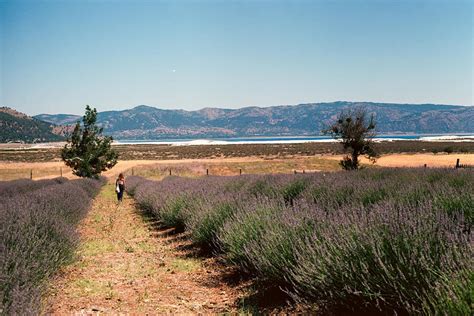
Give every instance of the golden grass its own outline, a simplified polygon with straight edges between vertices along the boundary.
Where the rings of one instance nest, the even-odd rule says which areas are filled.
[[[0,181],[5,181],[17,179],[28,179],[32,177],[35,180],[47,178],[53,178],[62,176],[69,178],[74,178],[76,177],[72,174],[72,170],[61,162],[34,162],[30,163],[22,162],[0,162]]]
[[[235,159],[212,159],[180,162],[176,161],[172,163],[161,161],[152,164],[133,166],[124,172],[128,175],[132,174],[154,179],[161,179],[170,175],[170,169],[172,175],[186,177],[197,177],[207,175],[229,176],[243,174],[270,174],[302,172],[335,171],[340,169],[337,161],[330,159],[319,157],[296,157],[287,159],[261,159],[257,158]]]
[[[456,160],[459,159],[461,164],[474,165],[474,154],[450,154],[442,153],[438,154],[428,153],[419,153],[417,154],[396,154],[384,155],[378,159],[375,165],[383,167],[423,167],[425,163],[427,167],[446,168],[454,168],[456,164]],[[328,159],[340,160],[342,156],[338,155],[339,156],[329,156]],[[367,159],[362,158],[362,163],[369,163]]]
[[[241,168],[243,174],[284,173],[302,172],[333,171],[341,170],[338,163],[342,155],[318,155],[316,156],[299,156],[280,158],[243,157],[203,159],[159,160],[122,160],[113,168],[103,173],[105,177],[114,178],[123,171],[127,176],[133,174],[155,179],[161,179],[169,174],[170,168],[173,175],[189,177],[196,177],[205,175],[208,168],[210,175],[238,175]],[[442,154],[421,153],[417,154],[387,154],[378,159],[375,166],[388,167],[422,167],[425,163],[429,167],[454,167],[458,158],[462,164],[474,165],[474,154]],[[61,162],[53,161],[49,162],[0,162],[0,181],[11,180],[25,178],[30,178],[30,172],[33,171],[33,179],[39,179],[59,177],[62,171],[63,176],[71,179],[75,177],[70,169]],[[367,160],[362,159],[362,164],[371,165]]]
[[[65,167],[64,168],[58,167],[51,167],[29,168],[25,167],[23,168],[0,168],[0,180],[5,181],[19,179],[39,179],[59,177],[61,176],[71,178],[73,177],[72,173],[69,168]]]

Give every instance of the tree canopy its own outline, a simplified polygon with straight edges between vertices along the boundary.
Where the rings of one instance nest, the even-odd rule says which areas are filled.
[[[111,148],[111,144],[114,139],[110,136],[102,136],[103,128],[98,127],[96,123],[97,119],[97,109],[91,109],[87,104],[85,114],[82,119],[82,124],[78,121],[71,135],[68,139],[66,144],[61,152],[61,157],[65,164],[73,169],[73,173],[80,177],[97,178],[101,172],[110,169],[117,163],[118,155],[116,151]]]
[[[356,108],[354,109],[348,109],[341,112],[338,118],[324,133],[332,135],[335,139],[340,140],[345,151],[350,150],[350,154],[344,157],[340,164],[345,170],[354,170],[360,168],[359,156],[361,155],[365,156],[374,163],[378,155],[375,150],[373,139],[376,136],[375,131],[376,123],[373,115],[372,114],[368,120],[367,110],[363,108]]]

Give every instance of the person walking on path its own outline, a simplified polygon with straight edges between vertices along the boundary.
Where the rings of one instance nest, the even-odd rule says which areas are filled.
[[[120,173],[117,179],[115,184],[116,188],[117,198],[119,202],[121,202],[123,198],[123,194],[125,189],[125,179],[123,174],[121,173]]]

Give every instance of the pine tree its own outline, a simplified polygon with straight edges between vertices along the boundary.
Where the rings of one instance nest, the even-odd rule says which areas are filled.
[[[113,139],[111,136],[102,136],[103,129],[96,126],[97,114],[97,109],[91,109],[87,104],[85,114],[82,119],[82,124],[78,121],[71,136],[64,147],[61,152],[61,157],[65,164],[73,169],[73,173],[79,177],[98,178],[101,172],[111,168],[117,163],[118,155],[111,147]]]
[[[348,170],[355,170],[360,168],[359,156],[364,155],[365,156],[374,163],[378,155],[375,150],[373,139],[375,136],[375,129],[376,125],[373,114],[368,121],[367,116],[367,112],[363,107],[350,110],[342,111],[339,116],[336,122],[334,123],[326,130],[324,132],[333,136],[334,139],[340,140],[345,151],[350,150],[350,155],[346,155],[340,163],[343,169]]]

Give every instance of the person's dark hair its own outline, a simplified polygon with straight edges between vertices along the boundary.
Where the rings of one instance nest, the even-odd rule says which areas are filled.
[[[123,173],[120,173],[118,178],[120,179],[124,179],[124,177]]]

